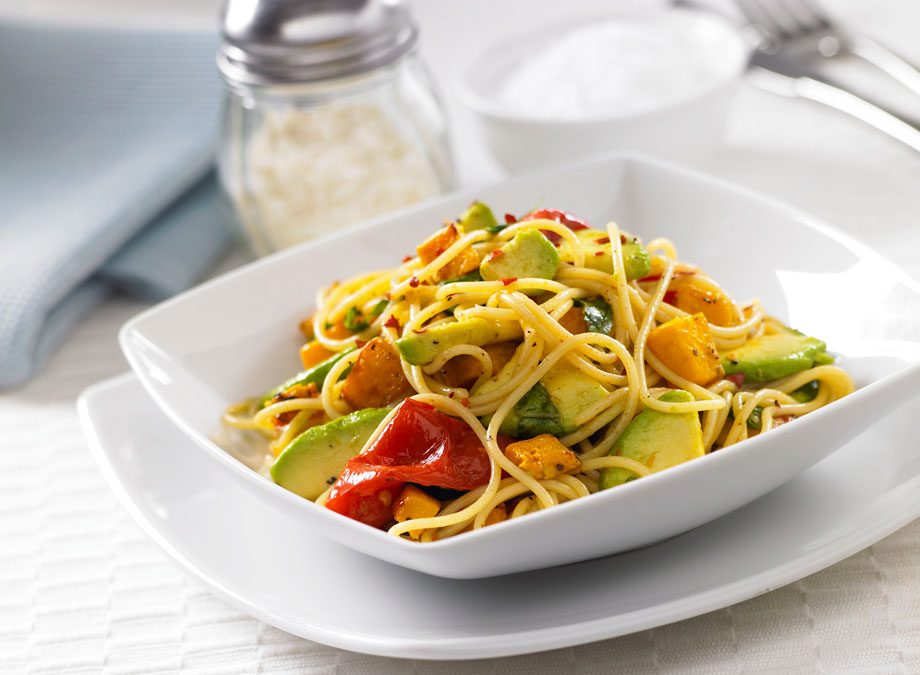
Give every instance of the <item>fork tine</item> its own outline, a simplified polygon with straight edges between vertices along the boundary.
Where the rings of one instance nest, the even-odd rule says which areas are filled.
[[[821,28],[826,29],[832,28],[833,24],[828,14],[813,0],[797,0],[797,3],[802,10],[807,13],[810,21]]]
[[[777,4],[781,4],[783,10],[791,20],[797,24],[800,32],[815,31],[825,29],[830,27],[829,22],[825,21],[821,14],[815,13],[813,4],[811,5],[804,0],[776,0]]]
[[[782,27],[775,21],[770,12],[765,11],[764,8],[758,0],[735,0],[735,4],[750,24],[758,29],[762,32],[769,38],[776,39],[784,34]]]
[[[773,24],[777,26],[777,32],[783,37],[788,39],[796,37],[806,31],[807,27],[803,26],[797,19],[795,15],[791,13],[786,5],[779,0],[757,0],[759,6],[764,14],[769,16]]]

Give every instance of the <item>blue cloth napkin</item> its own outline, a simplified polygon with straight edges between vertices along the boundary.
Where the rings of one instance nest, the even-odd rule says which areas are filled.
[[[146,299],[162,299],[193,284],[220,256],[232,236],[222,216],[212,165],[222,87],[214,63],[216,36],[210,33],[58,27],[22,22],[0,22],[0,325],[0,388],[26,380],[78,322],[115,288]]]

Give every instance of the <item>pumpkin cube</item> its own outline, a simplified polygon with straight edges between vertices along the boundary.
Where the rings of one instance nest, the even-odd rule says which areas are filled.
[[[712,337],[706,317],[701,312],[692,315],[673,319],[658,326],[649,333],[646,346],[664,365],[678,375],[700,386],[705,386],[719,378],[724,374],[719,355]]]
[[[509,444],[504,451],[505,455],[518,466],[538,480],[553,478],[561,474],[569,472],[581,466],[581,462],[575,454],[555,437],[549,434],[542,434],[535,437]]]

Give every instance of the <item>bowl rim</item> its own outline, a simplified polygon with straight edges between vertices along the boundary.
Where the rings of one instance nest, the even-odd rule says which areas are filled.
[[[462,70],[457,85],[457,97],[464,106],[479,115],[499,121],[550,129],[572,128],[615,123],[623,123],[677,109],[694,102],[710,97],[737,80],[747,67],[751,51],[751,47],[740,32],[725,19],[717,14],[676,7],[650,10],[624,10],[608,11],[601,14],[588,14],[556,24],[544,24],[492,43],[477,53]],[[720,32],[734,52],[733,57],[708,85],[655,106],[631,112],[618,112],[565,119],[542,118],[508,110],[481,93],[479,88],[473,82],[474,78],[490,69],[490,58],[503,50],[506,43],[537,37],[561,29],[572,29],[600,21],[620,20],[631,22],[656,23],[663,19],[669,22],[678,21],[687,24],[703,24]]]
[[[148,343],[141,326],[191,296],[216,287],[254,270],[275,265],[283,259],[294,258],[321,244],[352,236],[356,233],[377,227],[380,223],[439,206],[442,202],[478,193],[485,188],[595,165],[619,164],[649,166],[728,190],[745,198],[784,212],[800,226],[816,231],[863,257],[869,256],[884,262],[891,276],[920,296],[920,282],[886,257],[847,233],[781,200],[704,171],[635,152],[614,152],[540,169],[529,173],[455,191],[413,206],[398,210],[269,255],[222,274],[143,311],[126,321],[118,332],[119,344],[130,365],[147,392],[171,421],[198,447],[216,458],[224,467],[278,499],[303,513],[311,513],[333,526],[389,548],[394,552],[413,551],[408,556],[416,559],[435,558],[458,548],[466,548],[481,540],[499,536],[510,527],[531,527],[540,522],[560,517],[572,510],[584,509],[600,503],[606,496],[596,494],[532,514],[530,518],[505,521],[501,527],[480,529],[457,537],[422,544],[391,535],[328,510],[285,489],[250,468],[204,436],[162,397],[151,381],[151,374],[142,364],[135,347],[138,338]],[[690,473],[704,470],[715,461],[730,461],[729,458],[754,446],[770,443],[804,424],[811,424],[842,405],[874,394],[876,389],[905,380],[920,379],[920,361],[911,363],[860,388],[835,405],[820,409],[793,425],[777,428],[768,435],[757,436],[699,459],[621,486],[617,491],[607,491],[606,499],[621,499],[610,495],[621,495]]]

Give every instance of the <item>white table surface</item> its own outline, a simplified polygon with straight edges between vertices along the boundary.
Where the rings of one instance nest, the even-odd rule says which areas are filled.
[[[127,369],[114,340],[117,327],[143,306],[116,297],[96,312],[28,386],[0,394],[0,672],[196,672],[411,673],[792,672],[920,673],[920,521],[855,556],[806,579],[747,602],[680,623],[608,641],[531,656],[464,663],[402,661],[351,654],[293,637],[236,611],[190,582],[149,542],[116,501],[90,458],[78,425],[74,402],[83,387]],[[867,240],[913,274],[920,277],[920,156],[856,123],[804,102],[785,101],[746,86],[739,96],[726,145],[711,170],[791,202]],[[597,3],[586,0],[563,3],[504,0],[499,9],[486,0],[447,3],[425,0],[418,3],[430,62],[448,90],[459,64],[460,37],[486,24],[482,40],[509,28],[508,15],[525,11],[531,22]],[[909,0],[862,3],[850,0],[829,5],[840,17],[920,60],[920,4]],[[469,121],[455,110],[456,131],[465,139],[460,157],[463,181],[469,185],[499,175],[473,138]],[[70,0],[29,0],[18,8],[41,18],[95,20],[87,5]],[[170,0],[165,11],[200,23],[215,3],[211,0],[185,4]],[[98,0],[102,16],[119,18],[126,3]]]

